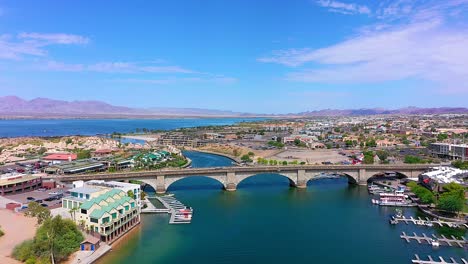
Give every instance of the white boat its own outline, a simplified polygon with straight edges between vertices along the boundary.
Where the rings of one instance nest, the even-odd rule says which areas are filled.
[[[440,245],[439,241],[436,239],[432,239],[431,241],[431,245],[434,247],[439,247]]]
[[[372,204],[377,204],[383,206],[412,206],[412,204],[410,200],[408,200],[408,196],[404,194],[398,193],[380,193],[379,195],[379,199],[372,199]]]
[[[432,227],[433,225],[434,224],[430,221],[425,221],[425,223],[424,224],[429,227]]]

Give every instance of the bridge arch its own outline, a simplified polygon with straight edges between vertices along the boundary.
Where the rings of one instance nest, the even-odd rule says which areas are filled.
[[[246,174],[242,174],[236,175],[236,179],[237,183],[236,182],[236,187],[244,185],[247,181],[255,179],[257,177],[279,177],[285,179],[286,179],[289,184],[289,186],[294,187],[297,185],[297,174],[280,172],[282,173],[276,172],[267,172],[269,173],[264,173]]]
[[[367,173],[367,183],[369,183],[378,180],[387,180],[402,179],[409,178],[407,174],[405,173],[397,171],[370,171],[368,172]]]
[[[175,183],[179,183],[182,181],[196,181],[202,179],[202,181],[205,181],[201,184],[192,184],[190,185],[196,189],[207,188],[205,187],[211,186],[215,187],[217,185],[222,189],[226,189],[226,181],[225,177],[216,176],[196,175],[197,176],[193,176],[183,177],[185,176],[178,177],[174,177],[166,178],[164,183],[166,191],[170,191],[172,186],[173,188]],[[210,179],[207,181],[204,180]]]
[[[342,178],[346,178],[349,184],[358,184],[357,177],[356,175],[352,175],[352,173],[338,172],[331,173],[329,172],[323,172],[319,173],[315,173],[307,178],[306,183],[307,184],[308,184],[312,181],[322,179],[327,179]]]

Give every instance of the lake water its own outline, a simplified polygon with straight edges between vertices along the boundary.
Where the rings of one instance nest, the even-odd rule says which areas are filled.
[[[402,231],[431,234],[451,234],[453,230],[437,228],[427,228],[401,224],[393,227],[388,222],[388,217],[395,209],[371,205],[366,187],[348,185],[346,179],[326,179],[310,182],[308,188],[304,190],[290,188],[288,180],[282,176],[273,174],[265,174],[247,179],[239,184],[236,192],[224,192],[219,183],[209,178],[197,177],[181,180],[170,186],[169,191],[185,204],[194,208],[194,215],[192,223],[187,225],[168,225],[168,215],[142,215],[142,224],[115,247],[113,251],[101,260],[100,264],[121,263],[127,264],[144,263],[299,263],[323,263],[390,264],[409,263],[414,254],[435,256],[466,257],[467,252],[462,249],[442,247],[434,250],[430,245],[420,245],[415,242],[407,243],[399,237]],[[192,167],[227,166],[232,163],[226,157],[187,151],[186,155],[193,160]],[[416,209],[405,209],[403,213],[407,216],[418,216]]]
[[[244,121],[261,120],[265,118],[186,118],[184,119],[105,119],[101,120],[93,119],[62,119],[40,120],[0,120],[0,137],[40,136],[54,136],[85,135],[108,134],[115,132],[126,133],[133,132],[138,128],[146,128],[152,130],[170,130],[180,128],[184,128],[202,126],[209,126],[230,125]]]

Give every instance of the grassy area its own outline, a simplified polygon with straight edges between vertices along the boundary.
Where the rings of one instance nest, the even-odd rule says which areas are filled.
[[[0,228],[0,236],[1,238],[4,234],[3,230]]]

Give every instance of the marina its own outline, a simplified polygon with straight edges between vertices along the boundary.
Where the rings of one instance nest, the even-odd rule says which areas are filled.
[[[389,221],[393,224],[397,224],[403,222],[406,224],[410,224],[411,223],[417,225],[424,226],[424,225],[428,226],[437,225],[441,227],[446,226],[452,228],[468,228],[468,224],[460,222],[450,222],[438,220],[431,220],[428,218],[422,219],[419,217],[416,219],[412,217],[408,218],[404,216],[392,216],[391,220]]]
[[[153,208],[149,208],[143,209],[145,213],[166,213],[170,214],[169,224],[187,224],[191,223],[193,213],[193,209],[184,205],[184,204],[179,201],[172,195],[166,195],[162,196],[149,197],[152,199],[156,199],[166,208],[157,208],[152,204]]]
[[[409,244],[411,240],[416,240],[419,244],[426,243],[436,247],[440,246],[438,245],[449,246],[453,247],[457,246],[461,248],[465,248],[467,244],[467,240],[463,237],[460,239],[458,239],[452,235],[450,239],[442,235],[438,237],[434,234],[430,237],[423,233],[421,237],[415,233],[412,234],[414,235],[408,235],[404,232],[402,232],[401,238],[406,240]]]
[[[462,258],[461,257],[461,262],[457,262],[454,258],[450,257],[450,262],[446,261],[443,257],[439,257],[438,256],[439,260],[434,260],[431,256],[427,256],[429,260],[421,260],[417,254],[415,255],[415,259],[412,259],[412,263],[421,264],[462,264],[468,264],[468,262],[466,259]]]

